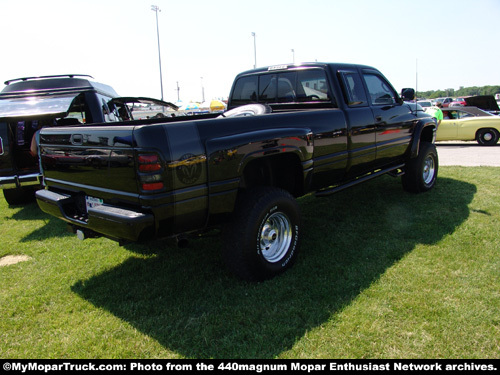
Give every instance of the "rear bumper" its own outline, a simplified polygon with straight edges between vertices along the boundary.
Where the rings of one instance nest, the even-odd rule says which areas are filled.
[[[75,198],[69,195],[61,194],[46,190],[40,190],[36,192],[37,202],[42,211],[59,218],[77,227],[95,232],[118,241],[128,240],[129,241],[138,241],[143,231],[149,227],[154,227],[155,220],[153,215],[107,205],[89,208],[85,219],[80,215],[71,214],[75,209],[76,203]]]
[[[36,174],[20,175],[8,176],[0,177],[0,189],[13,189],[22,187],[27,186],[40,185],[42,181],[42,176],[38,173],[34,173]]]

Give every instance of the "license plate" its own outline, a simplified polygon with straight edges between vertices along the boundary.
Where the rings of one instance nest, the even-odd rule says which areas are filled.
[[[98,198],[87,196],[86,197],[86,204],[87,212],[89,208],[93,208],[101,206],[103,204],[103,200]]]

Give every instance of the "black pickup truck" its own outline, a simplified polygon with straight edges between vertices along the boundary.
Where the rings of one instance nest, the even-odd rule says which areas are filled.
[[[71,124],[112,123],[134,118],[131,110],[135,103],[153,104],[176,109],[172,104],[149,98],[120,98],[111,86],[94,81],[91,76],[70,74],[64,75],[20,78],[6,81],[5,86],[0,93],[0,186],[8,203],[13,205],[26,203],[35,199],[35,191],[41,188],[42,181],[34,135],[40,128],[62,126]]]
[[[122,243],[167,236],[180,236],[224,224],[225,245],[223,255],[229,269],[245,280],[268,279],[289,268],[295,260],[303,232],[299,210],[295,198],[311,192],[324,196],[381,175],[402,176],[403,188],[411,192],[426,192],[435,186],[438,169],[438,157],[434,143],[436,122],[416,105],[405,101],[377,69],[360,65],[324,63],[309,64],[273,66],[244,72],[236,77],[229,98],[228,111],[221,116],[180,117],[157,120],[127,121],[113,127],[105,124],[44,129],[41,133],[41,153],[46,189],[36,192],[38,203],[42,210],[67,222],[80,237],[102,235]],[[98,164],[87,163],[87,155],[95,151],[104,155]],[[412,100],[415,91],[405,88],[403,96]]]

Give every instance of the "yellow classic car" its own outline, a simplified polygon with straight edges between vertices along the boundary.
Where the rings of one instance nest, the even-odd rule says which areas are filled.
[[[436,132],[436,141],[447,141],[456,140],[469,141],[476,140],[479,145],[484,145],[489,146],[497,144],[500,137],[500,116],[492,114],[475,107],[451,107],[449,108],[443,108],[443,119]]]

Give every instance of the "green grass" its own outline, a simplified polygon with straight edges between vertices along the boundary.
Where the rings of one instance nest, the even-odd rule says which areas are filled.
[[[436,188],[430,193],[414,195],[403,192],[400,181],[387,176],[325,198],[305,197],[299,200],[306,225],[299,260],[289,272],[268,282],[253,284],[238,281],[225,270],[220,255],[221,237],[195,238],[188,249],[178,249],[165,240],[121,247],[108,239],[92,239],[81,242],[66,231],[64,223],[41,212],[35,204],[23,207],[10,207],[0,198],[0,257],[10,254],[24,254],[32,257],[29,261],[0,268],[0,358],[498,358],[500,351],[500,168],[476,168],[442,167]]]

